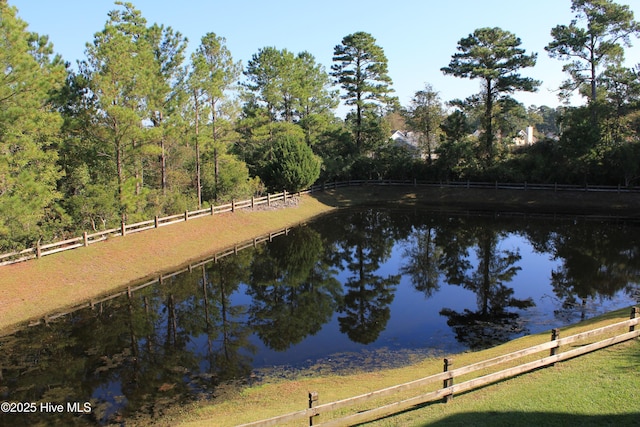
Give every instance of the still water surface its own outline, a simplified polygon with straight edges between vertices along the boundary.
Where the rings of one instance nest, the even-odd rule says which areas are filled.
[[[420,357],[489,347],[524,335],[544,331],[637,303],[640,266],[640,227],[626,222],[607,223],[565,218],[526,219],[491,216],[457,216],[414,210],[345,210],[288,231],[288,235],[204,265],[151,286],[85,310],[77,311],[50,325],[33,327],[0,339],[0,402],[90,402],[90,414],[43,413],[12,415],[0,414],[0,425],[28,425],[38,420],[48,423],[108,424],[161,413],[167,405],[217,396],[220,385],[232,380],[252,381],[265,375],[283,375],[301,370],[313,371],[358,368],[372,369],[405,363]]]

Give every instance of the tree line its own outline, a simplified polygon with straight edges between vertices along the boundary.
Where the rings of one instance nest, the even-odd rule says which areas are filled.
[[[415,93],[408,106],[401,106],[394,92],[384,50],[368,32],[347,34],[335,48],[330,71],[311,54],[272,47],[261,48],[244,66],[233,58],[224,38],[212,32],[205,34],[191,55],[187,55],[187,38],[169,26],[148,22],[132,3],[116,2],[102,29],[94,34],[75,70],[58,55],[47,37],[29,31],[15,8],[0,0],[0,56],[3,66],[0,93],[0,251],[34,245],[39,240],[59,239],[82,230],[108,229],[121,221],[132,222],[271,191],[296,191],[319,181],[374,178],[461,179],[491,179],[540,182],[635,184],[640,173],[640,67],[623,68],[624,50],[640,32],[630,7],[607,0],[572,0],[573,21],[551,28],[552,41],[544,48],[550,56],[561,60],[568,79],[558,91],[563,98],[577,92],[588,100],[583,107],[524,106],[511,96],[517,91],[534,91],[541,83],[520,73],[536,64],[537,54],[525,52],[517,35],[499,28],[481,28],[461,39],[443,74],[481,81],[481,91],[462,100],[444,101],[429,83]],[[513,140],[528,125],[534,125],[538,143],[517,147]],[[390,140],[393,129],[409,132],[414,141],[412,150]],[[341,100],[351,108],[343,120],[334,113]]]

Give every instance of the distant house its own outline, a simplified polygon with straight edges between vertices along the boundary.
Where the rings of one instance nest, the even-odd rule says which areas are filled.
[[[524,130],[520,130],[517,135],[513,139],[513,141],[516,146],[529,146],[533,144],[537,141],[533,133],[533,126],[529,126]]]
[[[413,157],[418,158],[425,158],[421,151],[419,143],[419,136],[417,133],[409,131],[394,130],[392,133],[391,138],[394,142],[395,146],[402,148],[408,151]]]

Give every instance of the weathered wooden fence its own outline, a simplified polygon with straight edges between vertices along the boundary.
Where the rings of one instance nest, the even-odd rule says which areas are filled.
[[[11,264],[82,247],[86,247],[90,245],[107,239],[111,237],[122,236],[186,221],[200,217],[235,211],[241,209],[252,209],[261,205],[270,206],[273,202],[289,200],[293,195],[284,191],[282,193],[272,194],[261,197],[253,197],[247,200],[237,201],[217,206],[212,205],[208,208],[194,211],[186,211],[180,214],[163,217],[157,216],[153,219],[132,224],[127,224],[123,221],[119,227],[98,231],[90,234],[85,231],[82,236],[43,245],[38,243],[35,248],[29,248],[24,250],[0,255],[0,266]]]
[[[110,237],[121,236],[186,221],[204,216],[227,212],[233,212],[238,209],[252,209],[260,205],[267,205],[280,200],[286,201],[293,194],[284,192],[240,201],[236,201],[218,206],[212,205],[208,208],[194,211],[187,211],[183,213],[149,220],[132,224],[121,223],[120,227],[103,230],[92,233],[84,232],[82,236],[43,245],[39,243],[35,247],[0,255],[0,266],[11,264],[85,246],[105,240]],[[624,193],[640,193],[640,188],[634,187],[611,186],[544,184],[516,183],[453,181],[428,182],[415,180],[354,180],[326,183],[315,185],[308,189],[294,194],[308,194],[329,189],[368,185],[455,188],[509,190],[517,190],[569,191],[605,192]]]
[[[640,328],[636,331],[636,325],[640,324],[639,309],[633,306],[629,320],[613,324],[560,339],[559,330],[553,329],[551,341],[538,345],[462,367],[451,370],[452,359],[445,359],[443,372],[410,382],[386,388],[350,398],[318,405],[319,397],[318,392],[309,392],[308,407],[302,410],[264,420],[244,424],[240,427],[261,427],[274,426],[305,419],[305,424],[314,425],[314,421],[320,421],[320,416],[357,405],[369,404],[370,409],[361,410],[352,414],[331,419],[316,425],[327,427],[353,425],[403,411],[416,406],[440,400],[447,401],[455,394],[462,393],[569,359],[640,336]],[[375,407],[372,403],[379,399],[413,390],[423,390],[430,385],[442,383],[442,387],[435,390]],[[484,374],[487,369],[512,362],[548,350],[550,355],[495,372]],[[602,335],[607,337],[596,342],[584,343]],[[561,347],[572,344],[570,349],[560,352]],[[483,375],[468,377],[473,373],[481,372]],[[458,384],[453,383],[462,377],[466,379]]]

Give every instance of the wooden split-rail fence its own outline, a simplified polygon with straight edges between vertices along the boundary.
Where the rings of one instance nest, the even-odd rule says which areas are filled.
[[[640,337],[640,328],[635,328],[640,322],[638,307],[633,307],[628,320],[562,338],[558,329],[554,329],[548,342],[458,368],[453,369],[453,359],[444,359],[444,372],[420,379],[349,398],[319,405],[319,394],[315,392],[308,392],[308,407],[302,410],[259,421],[243,424],[238,427],[264,427],[281,425],[304,419],[304,425],[335,426],[347,426],[369,421],[410,409],[428,403],[438,401],[448,402],[454,395],[481,387],[582,355],[619,343]],[[423,391],[434,384],[442,384],[441,388],[376,406],[372,404],[378,399],[386,398],[413,390]],[[510,363],[546,351],[550,352],[547,356],[494,372],[484,373],[490,368]],[[358,409],[351,409],[352,414],[329,418],[328,414],[335,411],[345,412],[345,408],[352,408],[358,405]],[[584,343],[602,335],[606,337],[596,342]],[[560,352],[561,348],[571,344],[571,349]],[[461,377],[465,378],[463,382],[455,383]],[[369,409],[362,410],[362,405],[368,405]],[[483,373],[479,376],[469,375],[475,373]]]
[[[106,240],[111,237],[122,236],[186,221],[197,218],[228,212],[234,212],[241,209],[253,209],[258,206],[263,205],[269,206],[273,203],[290,199],[294,194],[283,191],[282,193],[272,194],[262,197],[253,197],[247,200],[237,201],[217,206],[212,205],[207,208],[194,211],[186,211],[180,214],[163,217],[157,216],[153,219],[128,225],[123,221],[119,227],[99,231],[90,234],[85,231],[82,236],[43,245],[38,243],[35,248],[29,248],[24,250],[0,255],[0,266],[6,265],[54,254],[60,252],[88,246],[95,243]]]
[[[414,180],[354,180],[326,183],[315,185],[306,190],[293,194],[286,191],[261,197],[255,197],[241,201],[236,201],[218,206],[212,205],[208,208],[162,217],[157,216],[153,219],[128,225],[123,221],[119,227],[103,230],[92,233],[84,232],[82,236],[46,244],[37,243],[35,247],[9,253],[0,254],[0,266],[6,265],[91,245],[113,236],[123,236],[130,234],[190,220],[195,218],[243,209],[252,209],[260,205],[269,205],[280,200],[285,201],[294,195],[308,194],[322,190],[368,185],[455,188],[508,190],[570,191],[604,192],[615,193],[635,193],[640,192],[640,188],[624,186],[565,185],[559,184],[511,183],[459,181],[449,181],[431,182]]]

